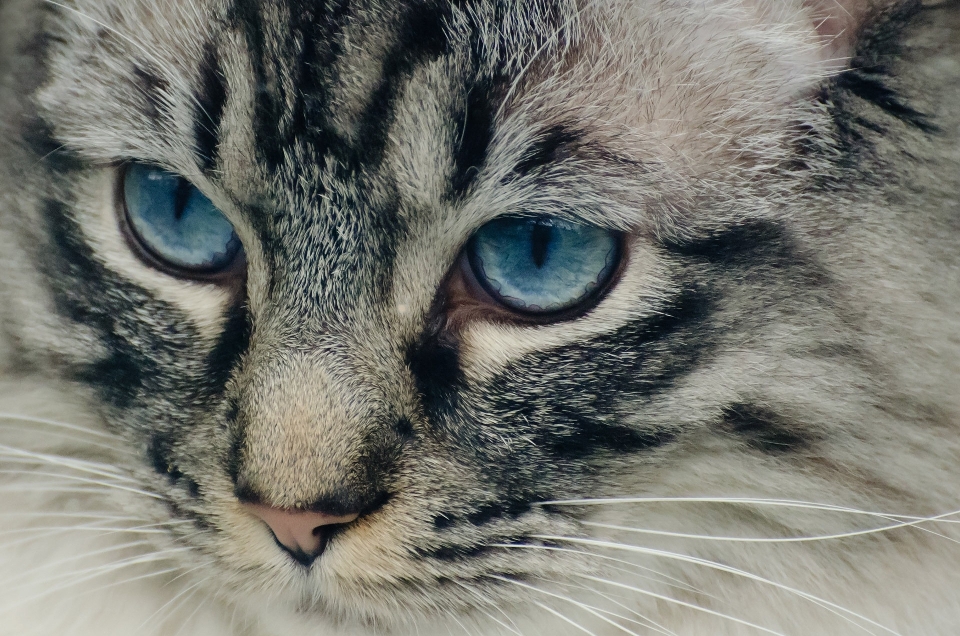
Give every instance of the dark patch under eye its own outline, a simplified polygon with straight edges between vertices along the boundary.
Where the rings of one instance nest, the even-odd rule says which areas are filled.
[[[172,450],[170,441],[161,435],[154,435],[149,442],[147,453],[153,468],[158,474],[167,476],[172,483],[177,483],[184,475],[178,468],[171,457]]]
[[[428,412],[455,410],[457,391],[462,381],[462,371],[460,367],[459,352],[456,342],[442,333],[432,331],[423,336],[420,341],[410,346],[407,352],[407,363],[419,392],[424,401],[424,406]]]

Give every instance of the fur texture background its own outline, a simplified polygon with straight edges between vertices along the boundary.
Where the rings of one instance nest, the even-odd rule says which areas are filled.
[[[776,0],[322,2],[289,0],[0,0],[0,243],[4,364],[0,400],[0,634],[577,634],[955,634],[960,628],[960,554],[954,514],[960,505],[960,4]],[[624,232],[627,257],[616,282],[589,312],[548,323],[522,322],[463,296],[461,253],[472,232],[496,217],[518,214],[556,217]],[[129,161],[161,166],[190,180],[228,216],[245,246],[246,271],[225,283],[174,277],[136,255],[118,222],[119,175]],[[361,513],[308,569],[289,558],[240,500]]]

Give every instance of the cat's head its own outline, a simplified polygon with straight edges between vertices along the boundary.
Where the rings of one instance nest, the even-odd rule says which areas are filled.
[[[214,582],[230,594],[267,595],[284,606],[388,624],[409,616],[532,597],[528,582],[596,568],[587,548],[563,542],[595,532],[581,524],[590,510],[550,502],[641,494],[686,495],[712,490],[785,493],[808,482],[795,462],[844,418],[833,407],[862,373],[830,347],[849,345],[823,285],[823,271],[779,220],[811,204],[803,193],[827,179],[837,149],[817,86],[837,64],[859,3],[747,2],[374,2],[83,0],[47,5],[42,17],[42,77],[23,107],[18,238],[32,265],[13,275],[21,299],[9,321],[25,356],[90,387],[111,427],[128,439],[144,462],[137,479],[176,520],[176,540],[195,549]],[[825,387],[818,377],[845,378]]]

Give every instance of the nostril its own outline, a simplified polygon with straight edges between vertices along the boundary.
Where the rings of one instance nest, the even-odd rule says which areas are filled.
[[[242,504],[245,510],[265,523],[271,531],[277,543],[301,564],[308,566],[323,552],[330,535],[329,530],[334,526],[349,523],[357,518],[358,514],[336,515],[293,509],[284,509],[258,504]]]

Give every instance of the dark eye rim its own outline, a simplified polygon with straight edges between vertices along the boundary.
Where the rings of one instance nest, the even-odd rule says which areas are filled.
[[[130,167],[136,164],[163,170],[163,168],[147,162],[128,161],[118,165],[114,196],[117,219],[120,232],[131,251],[143,262],[152,268],[177,279],[215,284],[227,287],[234,287],[245,277],[247,266],[244,246],[241,243],[236,253],[227,265],[214,269],[182,267],[173,264],[150,248],[135,229],[130,219],[124,189],[125,180]]]
[[[615,237],[616,261],[607,279],[579,302],[569,307],[543,312],[530,312],[512,307],[500,301],[478,277],[470,255],[475,233],[470,238],[461,250],[455,270],[447,284],[448,313],[462,314],[458,317],[450,316],[454,324],[464,322],[467,314],[471,315],[478,314],[487,320],[535,325],[546,325],[579,319],[598,306],[621,279],[629,260],[629,232],[613,231]],[[530,217],[498,217],[525,219]]]

